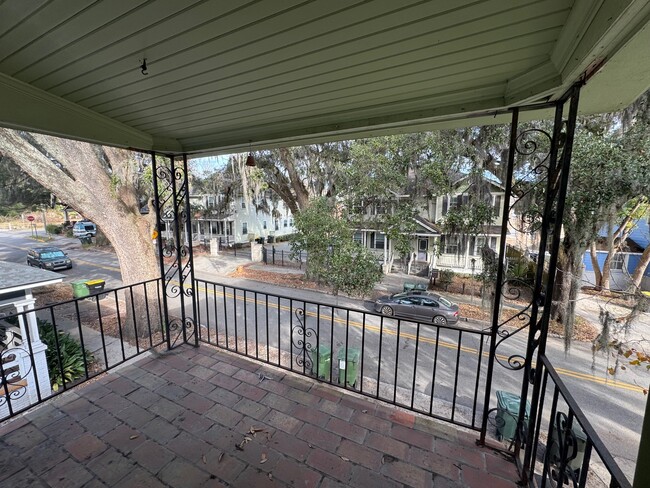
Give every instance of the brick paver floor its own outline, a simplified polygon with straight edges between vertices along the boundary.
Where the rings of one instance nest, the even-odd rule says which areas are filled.
[[[183,347],[167,353],[147,356],[64,394],[5,424],[0,429],[0,488],[41,487],[218,487],[223,486],[246,487],[412,487],[515,488],[515,466],[494,449],[475,447],[476,434],[322,384],[203,345],[199,348]],[[268,377],[260,382],[260,372]]]

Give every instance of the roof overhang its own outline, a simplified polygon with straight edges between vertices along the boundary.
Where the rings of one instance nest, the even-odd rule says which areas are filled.
[[[142,0],[119,2],[25,0],[0,4],[0,107],[0,125],[109,145],[170,153],[227,153],[262,148],[508,121],[507,112],[510,107],[557,100],[575,82],[588,80],[580,99],[582,113],[606,112],[624,107],[650,86],[650,0],[532,0],[526,1],[490,0],[447,2],[334,0],[326,2],[244,2]],[[529,118],[545,117],[551,111],[523,114]],[[140,65],[146,57],[148,74],[143,74]]]

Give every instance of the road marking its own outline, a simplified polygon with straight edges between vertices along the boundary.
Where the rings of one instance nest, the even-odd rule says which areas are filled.
[[[636,392],[643,393],[645,389],[641,386],[624,382],[618,381],[614,379],[610,380],[579,372],[562,368],[555,368],[559,375],[583,380],[603,385]],[[119,267],[103,265],[79,258],[75,258],[75,260],[83,263],[93,265],[111,271],[120,271]],[[334,322],[341,324],[348,324],[357,328],[363,328],[363,323],[352,320],[348,322],[338,317],[334,317]],[[458,350],[458,344],[439,340],[438,345],[450,349]],[[384,325],[383,332],[389,335],[397,336],[397,331],[390,326]],[[401,331],[399,335],[400,338],[418,340],[416,335]],[[378,333],[382,331],[382,327],[366,323],[365,328]],[[462,346],[459,350],[471,354],[478,354],[478,349]],[[435,339],[420,336],[419,341],[430,344],[437,344]],[[26,251],[30,249],[7,244],[4,246],[16,249]],[[504,361],[508,361],[508,356],[496,354],[497,358]],[[292,312],[289,306],[280,305],[279,309]],[[208,289],[207,292],[216,296],[223,296],[223,292],[216,293]],[[325,315],[321,314],[321,319],[330,320],[332,319],[331,315]],[[305,312],[307,316],[316,318],[317,314],[313,312]],[[258,305],[266,305],[266,301],[258,300],[254,302]],[[269,302],[270,308],[278,308],[277,304]],[[489,357],[489,351],[483,351],[483,357]],[[227,292],[226,297],[231,298],[236,295]],[[246,302],[252,302],[254,299],[246,297]],[[238,296],[235,299],[244,300],[244,297]],[[201,287],[200,290],[206,290],[206,288]],[[327,307],[334,307],[329,305],[323,305]],[[365,313],[360,311],[357,313]]]
[[[607,386],[631,391],[640,393],[644,393],[644,388],[638,385],[615,380],[615,379],[610,380],[564,368],[555,368],[559,375],[578,379]],[[266,306],[266,301],[242,296],[236,296],[231,293],[225,293],[226,298],[235,298],[239,300],[244,300],[248,303],[253,303]],[[347,321],[338,317],[334,317],[334,322],[341,324],[348,324],[357,328],[363,328],[364,324],[353,320]],[[449,349],[458,350],[458,344],[453,342],[439,341],[438,345]],[[396,336],[398,332],[390,326],[384,325],[383,332],[389,335]],[[407,339],[417,340],[417,335],[400,331],[399,337]],[[478,354],[478,350],[470,347],[461,346],[460,350],[470,354]],[[366,323],[365,329],[380,333],[381,327]],[[431,338],[420,336],[419,341],[430,344],[436,344],[436,340]],[[215,292],[207,288],[207,293],[217,296],[223,296],[225,292]],[[331,315],[320,314],[321,320],[333,320]],[[495,356],[502,361],[507,361],[509,356],[498,354]],[[280,305],[278,309],[291,312],[291,308],[285,305]],[[317,314],[313,312],[305,312],[305,315],[312,317],[317,318]],[[278,304],[270,302],[268,304],[270,308],[278,308]],[[489,351],[483,351],[482,356],[489,359]],[[206,291],[206,287],[199,287],[199,291]],[[325,307],[334,307],[329,305],[325,305]],[[361,311],[356,313],[365,313]]]
[[[99,264],[95,262],[89,261],[79,258],[75,257],[74,259],[75,261],[95,266],[106,270],[119,272],[121,271],[119,267],[112,266]]]

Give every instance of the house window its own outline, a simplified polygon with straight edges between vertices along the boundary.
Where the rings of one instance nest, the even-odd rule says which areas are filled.
[[[444,254],[457,254],[459,249],[459,236],[453,235],[445,235],[447,236],[442,236],[441,241],[441,247]]]
[[[490,241],[489,246],[493,251],[496,251],[497,249],[497,237],[490,237]]]
[[[385,235],[377,232],[372,232],[370,238],[370,248],[375,249],[382,249],[383,251],[385,244]]]
[[[248,231],[247,222],[242,222],[242,235],[247,235],[248,233]]]
[[[501,212],[502,200],[502,196],[497,194],[494,198],[494,211],[495,217],[500,217]]]
[[[358,244],[362,244],[363,240],[362,232],[360,231],[356,231],[353,236],[353,239],[354,241],[360,243]]]
[[[469,255],[473,256],[477,256],[481,255],[481,250],[485,245],[486,241],[486,237],[470,237],[469,246]]]
[[[277,218],[275,221],[275,230],[278,231],[279,229],[279,221]]]
[[[625,256],[621,253],[617,253],[613,258],[611,261],[610,269],[615,270],[622,270],[624,266],[624,258]]]
[[[294,227],[294,220],[292,217],[289,222],[289,226],[292,227]]]
[[[284,219],[283,226],[284,228],[288,227],[288,220],[286,219]]]
[[[242,196],[241,201],[241,208],[244,209],[246,208],[245,200]]]
[[[267,228],[267,221],[263,221],[263,229],[266,230]]]

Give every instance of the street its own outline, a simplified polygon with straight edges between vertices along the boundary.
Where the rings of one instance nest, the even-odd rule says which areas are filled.
[[[457,327],[439,328],[394,318],[380,317],[370,311],[369,304],[362,301],[322,294],[316,291],[280,288],[262,283],[214,275],[210,270],[196,269],[198,314],[196,318],[202,327],[202,337],[210,342],[301,372],[308,372],[316,358],[308,352],[326,346],[332,351],[332,364],[320,372],[336,381],[338,377],[338,353],[356,348],[363,352],[358,360],[359,376],[364,380],[354,385],[357,390],[447,419],[480,427],[480,414],[484,400],[489,338],[479,331],[485,326],[461,321]],[[605,372],[610,365],[603,357],[593,357],[590,344],[575,342],[569,353],[565,353],[562,339],[550,338],[547,345],[547,354],[573,396],[625,473],[632,478],[644,413],[645,399],[641,389],[648,386],[648,374],[640,368],[620,369],[615,378]],[[56,236],[50,243],[42,244],[32,240],[28,231],[0,231],[0,260],[24,264],[27,248],[53,244],[68,253],[74,264],[72,269],[61,273],[66,283],[79,279],[102,278],[108,289],[122,285],[115,255],[109,252],[83,249],[78,240]],[[494,391],[503,390],[519,393],[523,373],[500,366],[511,356],[525,353],[526,331],[510,337],[499,346],[493,377],[491,407],[496,406]],[[171,300],[170,305],[172,315],[179,314],[176,301]],[[340,359],[354,360],[343,352]]]

